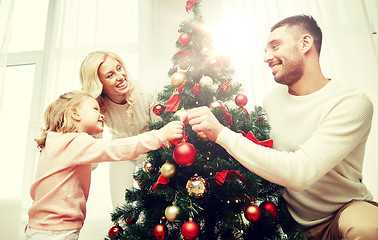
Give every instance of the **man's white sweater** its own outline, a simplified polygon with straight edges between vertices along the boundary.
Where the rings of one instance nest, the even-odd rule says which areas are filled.
[[[247,168],[265,179],[285,187],[283,195],[292,216],[300,224],[306,226],[312,226],[326,220],[345,203],[353,199],[370,199],[374,198],[362,182],[362,171],[366,142],[370,131],[373,112],[373,107],[369,98],[363,93],[334,80],[332,80],[320,90],[311,94],[300,96],[290,95],[286,86],[280,86],[274,89],[264,98],[264,106],[272,130],[270,135],[274,143],[273,149],[256,145],[244,137],[226,128],[222,130],[216,141]]]

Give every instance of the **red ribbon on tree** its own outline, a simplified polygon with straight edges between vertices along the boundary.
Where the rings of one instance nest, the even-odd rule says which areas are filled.
[[[160,174],[160,175],[157,181],[154,185],[152,189],[154,191],[156,191],[159,183],[160,184],[166,185],[169,181],[169,179]]]
[[[173,112],[177,111],[178,108],[182,101],[181,97],[179,94],[176,94],[172,95],[170,99],[167,102],[166,100],[165,106],[166,104],[166,109],[167,110],[164,110],[169,112],[169,111]]]
[[[219,107],[224,110],[224,114],[223,119],[227,120],[226,121],[225,125],[233,125],[232,115],[228,112],[224,106],[223,107]]]
[[[192,89],[192,93],[198,96],[199,95],[199,91],[200,87],[199,83],[195,83],[193,88]]]
[[[170,99],[165,102],[166,107],[165,111],[167,111],[176,112],[179,106],[182,102],[182,101],[181,97],[179,93],[180,93],[184,87],[186,83],[185,81],[178,89],[178,92],[180,92],[176,94],[172,95]]]
[[[263,141],[259,141],[250,130],[247,135],[246,133],[245,135],[245,133],[241,131],[242,135],[253,142],[259,145],[266,147],[272,148],[273,146],[273,141],[274,140],[270,139]]]
[[[200,1],[198,0],[188,0],[186,3],[186,11],[189,12],[192,8],[194,3]]]
[[[224,170],[221,172],[217,172],[214,178],[219,185],[223,186],[224,182],[228,179],[233,178],[239,178],[243,183],[245,180],[244,176],[241,175],[238,171],[234,170]]]

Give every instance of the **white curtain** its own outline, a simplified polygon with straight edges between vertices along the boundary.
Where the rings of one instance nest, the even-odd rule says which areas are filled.
[[[0,112],[1,110],[2,101],[5,73],[5,68],[7,64],[7,58],[8,48],[10,37],[10,28],[12,20],[13,11],[14,5],[14,0],[0,0]]]

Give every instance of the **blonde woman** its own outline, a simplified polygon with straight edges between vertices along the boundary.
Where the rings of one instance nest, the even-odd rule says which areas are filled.
[[[110,140],[97,139],[92,136],[102,132],[104,125],[104,117],[100,112],[99,104],[92,96],[85,92],[78,91],[64,94],[48,106],[44,115],[45,127],[42,131],[41,137],[35,140],[41,150],[36,175],[36,179],[31,188],[30,192],[33,203],[28,213],[29,217],[26,232],[26,240],[66,239],[79,239],[79,234],[84,222],[86,214],[86,202],[88,197],[91,179],[91,164],[108,161],[124,161],[132,159],[148,151],[157,149],[167,141],[182,137],[183,124],[178,121],[171,122],[159,130],[150,131],[133,137]]]
[[[89,54],[82,63],[80,70],[80,78],[83,89],[89,92],[92,96],[98,100],[102,112],[105,116],[105,124],[109,129],[113,139],[133,136],[148,131],[148,121],[155,121],[159,119],[153,112],[153,108],[156,104],[155,99],[157,98],[150,92],[146,90],[146,86],[142,89],[133,82],[126,71],[124,62],[119,56],[114,53],[106,51],[96,51]],[[110,189],[113,208],[125,203],[124,194],[126,189],[132,188],[134,183],[133,174],[136,168],[145,160],[145,156],[141,156],[133,161],[114,163],[109,164]]]

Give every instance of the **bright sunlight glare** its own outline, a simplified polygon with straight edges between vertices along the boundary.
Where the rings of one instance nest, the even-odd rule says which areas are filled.
[[[251,28],[251,25],[246,22],[245,20],[241,19],[231,18],[233,19],[228,19],[216,26],[211,27],[210,30],[215,38],[215,53],[224,53],[234,57],[240,56],[244,54],[253,48],[257,47],[257,39],[254,39]]]

